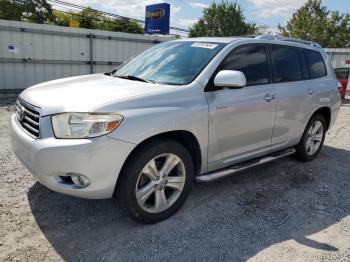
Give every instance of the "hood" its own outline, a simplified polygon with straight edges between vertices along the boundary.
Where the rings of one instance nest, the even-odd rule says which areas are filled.
[[[167,85],[161,85],[130,80],[113,77],[101,74],[90,75],[66,78],[47,82],[33,86],[25,90],[20,94],[20,98],[36,107],[40,107],[42,116],[64,112],[88,112],[96,107],[109,102],[126,99],[132,97],[144,95],[156,92],[159,92],[172,87]]]

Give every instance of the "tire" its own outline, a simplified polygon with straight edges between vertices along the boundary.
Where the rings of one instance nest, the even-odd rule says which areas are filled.
[[[189,195],[194,179],[194,167],[192,159],[189,153],[185,147],[173,140],[157,140],[146,144],[136,151],[128,160],[121,174],[120,180],[116,189],[117,197],[122,208],[124,208],[134,220],[145,223],[155,223],[167,218],[176,212],[183,204]],[[167,166],[168,170],[163,168]]]
[[[299,160],[304,162],[308,162],[314,160],[319,154],[323,146],[327,129],[326,121],[324,117],[320,114],[315,114],[317,115],[313,116],[307,125],[301,140],[299,144],[296,147],[296,152],[295,157]],[[315,132],[316,129],[316,134]]]

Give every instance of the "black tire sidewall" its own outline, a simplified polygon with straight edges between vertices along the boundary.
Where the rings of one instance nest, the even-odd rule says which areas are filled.
[[[322,115],[318,114],[312,117],[307,125],[302,138],[300,142],[296,148],[297,149],[297,153],[296,155],[298,159],[306,162],[314,160],[319,154],[322,149],[326,135],[327,128],[326,125],[326,121],[325,119]],[[310,128],[316,121],[320,121],[322,123],[323,129],[323,135],[320,147],[318,149],[313,155],[309,155],[306,150],[305,144],[306,144],[308,137],[308,132]]]
[[[192,159],[187,149],[183,145],[171,140],[162,140],[158,141],[154,141],[145,145],[141,148],[130,158],[121,175],[122,180],[119,187],[115,190],[120,190],[120,194],[117,194],[121,201],[122,206],[127,210],[134,219],[146,223],[154,223],[162,220],[170,216],[174,213],[181,207],[188,196],[192,186],[194,178],[194,167]],[[185,185],[181,194],[174,204],[166,210],[160,213],[151,213],[144,210],[138,204],[135,193],[136,184],[140,173],[146,164],[155,157],[164,153],[171,153],[177,155],[183,162],[185,167],[186,175]]]

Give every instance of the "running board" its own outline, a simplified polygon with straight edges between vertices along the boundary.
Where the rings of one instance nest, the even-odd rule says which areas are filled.
[[[244,162],[240,164],[235,165],[228,167],[228,168],[198,176],[196,177],[196,181],[199,182],[211,182],[236,173],[243,171],[252,167],[253,167],[267,163],[293,154],[297,151],[293,148],[290,148],[285,150],[279,151],[270,155],[255,159]]]

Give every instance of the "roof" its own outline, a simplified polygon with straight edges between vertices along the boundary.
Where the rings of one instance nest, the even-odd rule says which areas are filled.
[[[258,36],[248,36],[226,37],[202,37],[194,38],[180,39],[183,41],[193,41],[208,42],[225,43],[227,44],[232,42],[239,41],[248,40],[246,39],[252,40],[256,39],[257,40],[265,40],[269,42],[269,43],[274,42],[282,43],[281,42],[281,41],[289,43],[295,43],[303,45],[311,46],[317,48],[322,48],[321,45],[315,42],[300,39],[283,37],[271,35],[262,35]]]
[[[247,37],[199,37],[195,38],[186,38],[179,40],[182,41],[194,41],[198,42],[221,43],[231,43],[231,42],[240,40],[247,39]]]

